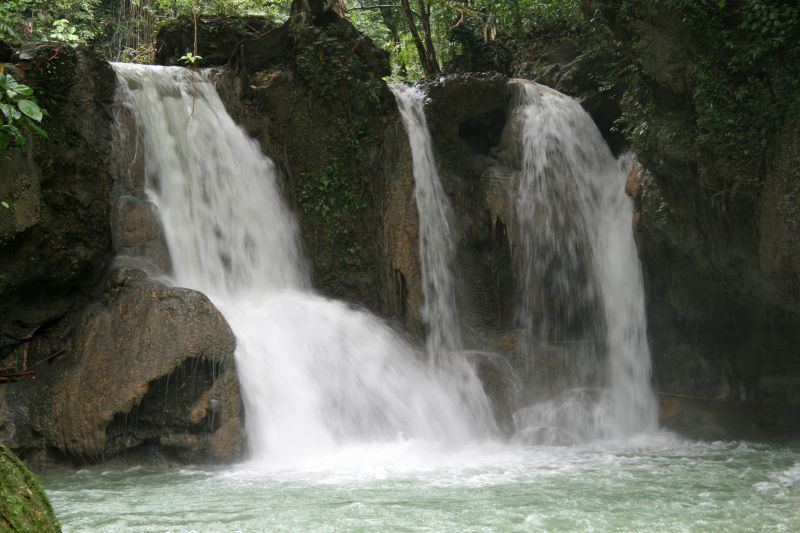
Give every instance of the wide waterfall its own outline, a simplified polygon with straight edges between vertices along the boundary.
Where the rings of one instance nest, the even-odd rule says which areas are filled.
[[[411,151],[415,184],[414,193],[419,218],[420,250],[424,304],[422,316],[428,330],[427,343],[429,357],[434,365],[458,384],[461,395],[480,424],[488,433],[496,430],[489,401],[475,372],[466,359],[461,331],[461,324],[456,299],[455,264],[455,248],[456,242],[452,210],[443,188],[436,164],[433,146],[424,110],[424,94],[418,87],[398,85],[391,85],[408,135]]]
[[[374,316],[313,294],[306,275],[295,221],[280,196],[272,163],[231,119],[208,76],[185,69],[115,64],[144,140],[146,184],[161,217],[174,269],[174,284],[204,291],[221,310],[238,338],[236,358],[245,405],[249,448],[255,457],[268,461],[301,458],[333,452],[345,443],[404,438],[444,443],[462,443],[482,433],[458,380],[451,380],[446,372],[433,372],[413,348]]]
[[[536,384],[533,405],[518,412],[514,417],[524,440],[547,443],[585,441],[601,438],[620,438],[656,429],[655,398],[650,385],[650,357],[646,334],[646,319],[642,275],[633,237],[632,222],[633,203],[623,190],[631,158],[615,160],[590,116],[572,99],[541,85],[518,81],[519,103],[514,118],[522,133],[522,172],[513,193],[514,216],[513,241],[521,288],[520,321],[524,337],[524,348],[531,362],[531,381]]]

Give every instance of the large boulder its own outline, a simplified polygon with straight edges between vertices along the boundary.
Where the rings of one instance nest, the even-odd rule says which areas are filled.
[[[147,280],[142,270],[119,268],[112,275],[105,299],[88,307],[81,318],[65,354],[49,366],[38,370],[36,381],[18,384],[6,406],[11,412],[4,427],[8,440],[19,448],[34,447],[30,452],[53,449],[78,461],[97,461],[144,448],[157,448],[160,455],[184,461],[213,460],[231,461],[242,452],[242,411],[233,357],[235,339],[227,323],[206,297],[196,291],[169,287]]]
[[[0,527],[3,531],[49,533],[55,533],[61,530],[48,500],[38,481],[22,461],[7,448],[0,443]]]

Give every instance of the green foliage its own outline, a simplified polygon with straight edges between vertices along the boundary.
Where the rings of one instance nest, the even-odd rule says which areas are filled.
[[[0,40],[18,44],[26,40],[52,40],[75,44],[91,44],[101,50],[108,59],[148,63],[153,60],[153,35],[161,22],[176,17],[194,13],[220,15],[257,15],[266,17],[277,23],[286,20],[292,0],[5,0],[0,3]],[[547,27],[574,24],[580,17],[579,0],[425,0],[431,7],[432,36],[437,55],[445,64],[461,52],[465,42],[469,43],[471,53],[490,56],[504,53],[493,42],[500,37],[514,35],[518,36]],[[391,55],[393,78],[419,78],[423,75],[420,60],[399,7],[395,1],[377,0],[344,0],[347,16],[357,28]]]
[[[25,133],[30,130],[46,137],[46,133],[39,125],[43,118],[45,113],[39,106],[31,88],[17,82],[10,74],[0,73],[0,113],[3,119],[0,129],[0,151],[4,150],[14,143],[22,147],[25,142]]]
[[[553,31],[574,27],[583,22],[579,0],[424,0],[431,10],[432,37],[436,54],[445,65],[466,53],[468,61],[495,71],[507,67],[518,43],[511,40],[511,35],[518,41],[531,32]],[[398,3],[381,0],[346,0],[347,16],[356,27],[375,41],[377,45],[391,53],[392,79],[418,79],[424,77],[421,62]]]
[[[53,29],[49,35],[50,40],[70,43],[73,44],[77,44],[81,39],[77,32],[78,31],[76,27],[70,24],[69,20],[65,19],[59,19],[53,22]]]
[[[362,248],[356,233],[367,205],[364,195],[365,182],[352,172],[357,170],[352,163],[342,162],[338,158],[333,160],[319,173],[307,173],[301,176],[301,186],[299,199],[304,215],[317,235],[318,243],[323,246],[331,266],[327,269],[327,276],[334,277],[341,272],[361,268],[360,259]]]
[[[4,446],[0,444],[0,523],[6,531],[48,533],[60,531],[59,525],[49,502],[38,480],[22,461]]]
[[[181,56],[180,61],[184,63],[188,67],[193,68],[197,66],[202,59],[202,56],[196,55],[191,52],[187,52],[185,55]]]
[[[324,100],[341,103],[340,96],[347,95],[347,105],[359,115],[367,113],[379,103],[382,85],[380,79],[361,64],[352,47],[359,45],[332,29],[315,27],[305,29],[296,59],[298,71],[316,94]]]
[[[56,40],[77,44],[90,42],[100,33],[102,23],[94,16],[101,4],[100,0],[6,0],[0,4],[0,39],[12,43],[20,43],[26,40]]]
[[[259,15],[284,19],[288,14],[291,0],[166,0],[150,0],[148,3],[154,11],[165,17],[175,17],[196,12],[203,14],[224,15]]]
[[[657,20],[670,17],[669,35],[687,35],[680,47],[686,58],[673,58],[668,65],[630,63],[620,77],[628,88],[624,116],[624,130],[638,153],[646,155],[667,151],[683,153],[686,159],[700,162],[700,181],[713,199],[720,199],[723,208],[728,201],[737,198],[753,203],[758,197],[772,136],[783,119],[782,113],[790,99],[800,92],[800,4],[793,0],[753,0],[729,1],[661,0],[657,3],[635,0],[620,2],[602,0],[598,4],[622,42],[634,38],[630,31],[636,20]],[[671,100],[684,109],[691,122],[673,124],[663,110]],[[668,38],[667,32],[660,36],[657,30],[649,30],[648,41]]]
[[[369,69],[354,51],[361,45],[354,36],[343,33],[336,25],[321,27],[307,27],[299,34],[295,62],[296,70],[323,107],[317,113],[323,114],[305,124],[305,115],[299,117],[297,126],[304,136],[313,136],[305,150],[326,150],[328,155],[320,162],[315,162],[298,177],[298,199],[304,215],[304,220],[315,236],[315,244],[322,247],[326,266],[319,269],[331,278],[362,268],[362,246],[357,229],[364,225],[363,219],[367,204],[365,195],[368,187],[366,177],[362,175],[364,147],[375,144],[382,123],[377,119],[382,105],[382,92],[385,87],[377,73]]]

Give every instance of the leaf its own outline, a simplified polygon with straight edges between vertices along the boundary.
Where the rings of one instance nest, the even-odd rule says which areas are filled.
[[[35,123],[30,121],[27,121],[27,126],[29,127],[35,132],[41,136],[45,138],[49,138],[49,137],[46,131]]]
[[[0,201],[0,205],[5,208],[8,209],[10,208],[10,206],[7,202],[3,201]]]
[[[17,104],[20,111],[32,119],[38,122],[42,120],[43,116],[42,112],[38,105],[34,102],[30,100],[20,100]]]
[[[23,146],[25,142],[25,139],[19,129],[18,130],[15,126],[11,125],[9,129],[11,133],[14,137],[16,141],[19,146]]]
[[[24,96],[32,96],[33,94],[33,90],[29,87],[25,85],[20,84],[13,87],[13,90],[18,94]]]

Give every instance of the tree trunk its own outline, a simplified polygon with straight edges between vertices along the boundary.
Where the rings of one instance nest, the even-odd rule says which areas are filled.
[[[404,17],[410,33],[418,52],[423,69],[426,75],[430,76],[436,73],[436,69],[432,68],[427,52],[416,26],[414,19],[414,15],[409,4],[409,0],[401,0],[401,5]]]
[[[427,52],[428,58],[431,68],[431,72],[427,73],[430,75],[439,73],[440,69],[435,49],[432,38],[432,32],[430,22],[430,0],[426,6],[425,0],[418,0],[420,15],[425,41],[425,45]]]
[[[592,2],[591,0],[581,0],[580,5],[582,14],[585,21],[590,21],[593,15]]]
[[[513,16],[514,22],[513,22],[515,34],[518,39],[522,39],[524,35],[524,30],[522,13],[520,4],[520,0],[513,0]]]

